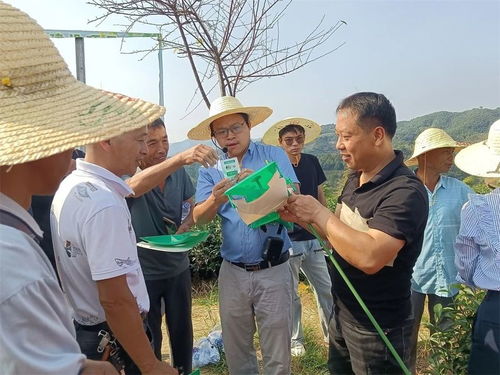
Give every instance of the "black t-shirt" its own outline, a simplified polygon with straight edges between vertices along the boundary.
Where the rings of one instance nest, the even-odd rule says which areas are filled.
[[[339,200],[340,217],[342,221],[357,230],[376,229],[406,242],[395,258],[392,266],[386,266],[373,275],[368,275],[346,262],[338,253],[334,252],[334,256],[369,309],[381,326],[386,328],[399,326],[411,315],[410,284],[413,267],[421,250],[423,236],[428,214],[428,196],[422,183],[403,163],[403,154],[396,150],[396,157],[367,183],[359,187],[359,172],[353,172],[349,177]],[[332,289],[340,317],[371,329],[373,326],[339,274],[335,270],[332,277]]]
[[[318,197],[318,186],[326,181],[326,177],[316,156],[303,153],[297,167],[293,166],[296,175],[300,183],[300,192],[304,195],[310,195],[317,199]],[[314,239],[315,237],[305,229],[294,223],[293,231],[289,231],[289,236],[292,241],[302,241]]]

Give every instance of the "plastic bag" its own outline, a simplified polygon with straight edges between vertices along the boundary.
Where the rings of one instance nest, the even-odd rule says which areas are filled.
[[[220,329],[211,331],[209,335],[198,340],[195,344],[193,348],[193,357],[192,364],[193,368],[200,367],[213,363],[216,363],[220,361],[220,353],[223,349],[222,333]]]

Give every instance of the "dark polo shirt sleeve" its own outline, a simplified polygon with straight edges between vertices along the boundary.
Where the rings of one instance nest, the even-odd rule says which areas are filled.
[[[399,184],[397,182],[395,188],[385,194],[387,195],[381,200],[373,218],[367,221],[368,226],[373,229],[379,230],[395,238],[411,243],[421,236],[421,232],[417,232],[419,218],[427,217],[428,208],[423,205],[424,200],[421,192],[416,186],[419,182],[408,181],[406,178]]]

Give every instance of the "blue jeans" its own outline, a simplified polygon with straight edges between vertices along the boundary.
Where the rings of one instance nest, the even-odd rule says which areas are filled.
[[[302,241],[292,241],[292,247],[289,260],[292,273],[293,292],[292,297],[292,348],[295,342],[299,342],[303,345],[304,339],[301,321],[301,301],[298,293],[299,273],[302,271],[311,285],[315,295],[323,334],[326,342],[328,342],[328,320],[331,313],[333,302],[331,291],[331,281],[323,251],[317,239]]]
[[[365,374],[375,375],[394,374],[402,374],[403,372],[391,353],[375,329],[369,329],[338,318],[338,314],[334,313],[331,318],[329,326],[330,342],[329,350],[328,367],[331,374],[339,375],[352,374],[360,375]],[[404,323],[396,327],[383,330],[387,337],[394,347],[407,367],[409,366],[410,352],[410,342],[413,323],[413,319],[407,319]]]
[[[478,310],[473,327],[471,352],[469,362],[469,374],[474,375],[488,375],[493,374],[498,375],[500,371],[500,291],[488,291]]]

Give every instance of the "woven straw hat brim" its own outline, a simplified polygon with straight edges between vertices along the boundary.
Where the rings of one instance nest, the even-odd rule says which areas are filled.
[[[165,109],[158,105],[118,94],[103,91],[81,83],[72,76],[64,61],[50,39],[36,22],[20,10],[0,1],[0,49],[2,53],[0,60],[0,165],[14,165],[44,158],[76,147],[98,142],[147,125],[164,114]]]
[[[226,110],[209,117],[198,124],[188,132],[188,138],[194,140],[210,140],[211,138],[210,124],[214,121],[224,116],[237,113],[246,113],[249,117],[250,126],[253,127],[265,121],[273,112],[271,108],[260,106],[254,106],[252,107],[239,107]]]
[[[263,143],[271,145],[279,146],[279,131],[288,125],[294,124],[295,125],[299,125],[303,127],[305,131],[305,139],[304,144],[311,143],[319,137],[321,133],[321,126],[317,123],[311,120],[305,118],[295,117],[290,117],[282,120],[274,124],[267,130],[262,139]]]
[[[487,145],[486,140],[469,146],[458,152],[455,158],[455,163],[458,168],[471,175],[486,178],[500,178],[500,155],[495,155]]]
[[[412,155],[405,163],[408,166],[418,165],[417,157],[429,151],[441,148],[453,148],[457,151],[462,149],[468,145],[462,142],[457,142],[450,137],[444,130],[436,128],[428,128],[418,135],[415,141],[414,151]]]

